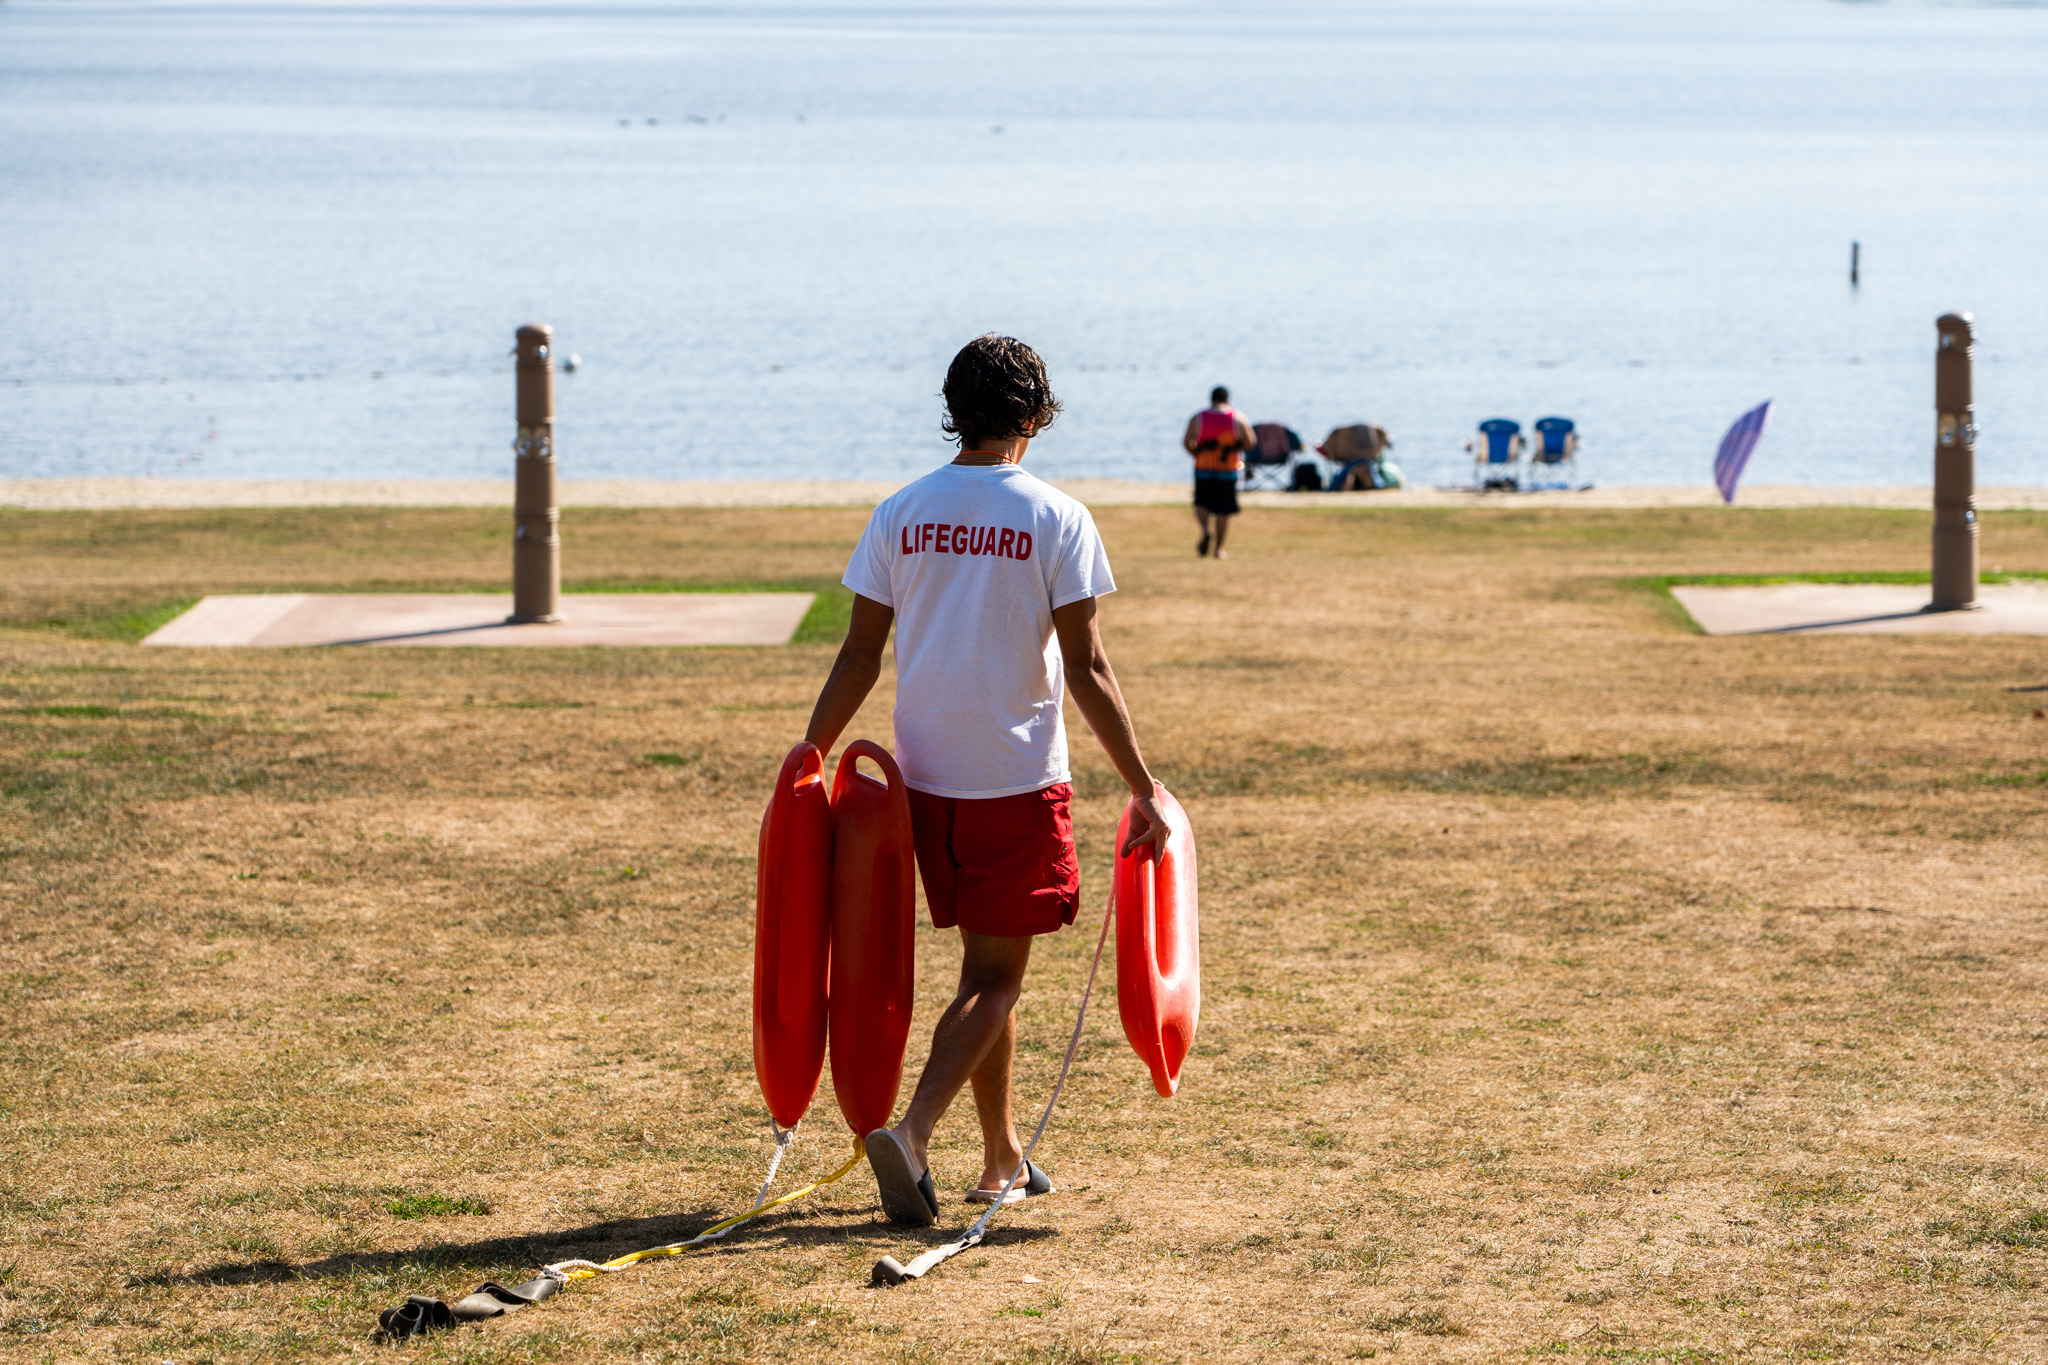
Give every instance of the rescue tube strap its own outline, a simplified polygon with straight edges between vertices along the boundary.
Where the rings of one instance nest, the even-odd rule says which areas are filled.
[[[564,1282],[562,1278],[544,1271],[539,1278],[508,1288],[495,1282],[485,1282],[474,1292],[452,1304],[427,1296],[411,1295],[405,1304],[381,1313],[377,1339],[387,1342],[401,1341],[469,1322],[504,1315],[558,1293]]]
[[[452,1304],[427,1296],[411,1295],[405,1304],[382,1313],[375,1340],[392,1344],[467,1322],[504,1315],[552,1296],[576,1281],[626,1269],[645,1260],[678,1255],[726,1236],[735,1227],[763,1216],[840,1179],[852,1172],[865,1155],[864,1139],[855,1136],[853,1154],[844,1165],[808,1185],[772,1200],[767,1195],[798,1130],[780,1128],[770,1117],[776,1144],[765,1181],[753,1205],[744,1213],[718,1223],[687,1240],[632,1252],[603,1263],[573,1259],[545,1265],[537,1278],[509,1288],[490,1281]]]

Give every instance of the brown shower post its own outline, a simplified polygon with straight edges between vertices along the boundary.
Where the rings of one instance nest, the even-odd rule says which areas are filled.
[[[1934,481],[1934,514],[1930,611],[1968,610],[1977,607],[1979,529],[1974,497],[1973,327],[1970,313],[1950,313],[1937,319],[1938,340],[1935,365],[1935,404],[1937,412]]]
[[[516,336],[516,440],[515,529],[513,551],[513,623],[545,623],[559,621],[560,543],[552,428],[554,413],[554,369],[551,328],[539,322],[519,327]]]

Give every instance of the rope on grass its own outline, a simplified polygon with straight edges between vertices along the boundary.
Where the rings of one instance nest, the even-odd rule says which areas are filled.
[[[603,1263],[581,1260],[568,1260],[544,1266],[543,1274],[559,1277],[564,1284],[626,1269],[645,1260],[676,1255],[726,1236],[732,1229],[803,1197],[842,1178],[853,1170],[865,1155],[864,1141],[856,1137],[853,1155],[838,1169],[814,1182],[771,1201],[767,1197],[783,1157],[795,1137],[796,1129],[782,1130],[776,1129],[776,1150],[769,1167],[767,1177],[753,1206],[745,1212],[715,1225],[687,1240],[630,1253]]]
[[[783,1130],[771,1119],[776,1145],[763,1184],[753,1204],[746,1212],[718,1223],[689,1239],[626,1254],[603,1263],[573,1259],[545,1265],[537,1278],[509,1288],[491,1281],[452,1304],[427,1296],[411,1295],[404,1305],[383,1312],[375,1339],[390,1344],[467,1322],[502,1315],[551,1297],[576,1281],[623,1270],[646,1260],[678,1255],[723,1238],[735,1228],[793,1202],[850,1174],[865,1156],[864,1140],[856,1136],[852,1155],[840,1168],[805,1186],[770,1201],[768,1197],[782,1163],[794,1141],[797,1129]]]

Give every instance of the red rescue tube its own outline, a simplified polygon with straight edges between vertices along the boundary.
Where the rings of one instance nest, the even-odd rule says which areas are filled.
[[[914,850],[907,789],[894,758],[878,745],[862,739],[847,746],[838,763],[832,789],[833,830],[829,1056],[838,1108],[857,1138],[888,1124],[900,1085],[915,993]],[[885,782],[857,770],[856,760],[865,756],[882,771]]]
[[[1181,1065],[1193,1045],[1200,1007],[1200,985],[1196,859],[1191,827],[1184,811],[1164,787],[1155,783],[1155,791],[1170,831],[1155,861],[1149,846],[1116,860],[1118,1006],[1127,1038],[1151,1072],[1157,1094],[1170,1098],[1178,1088]],[[1117,847],[1121,849],[1130,832],[1131,812],[1128,805],[1118,828]]]
[[[753,1007],[753,1040],[756,1075],[773,1119],[783,1128],[793,1128],[806,1112],[821,1078],[826,1046],[830,892],[833,839],[832,814],[823,775],[824,758],[813,744],[802,742],[783,761],[762,826],[759,847]]]

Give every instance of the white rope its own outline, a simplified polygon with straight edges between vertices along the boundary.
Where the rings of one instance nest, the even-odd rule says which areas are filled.
[[[1082,1034],[1088,1007],[1110,926],[1115,916],[1116,894],[1115,870],[1112,869],[1110,894],[1090,973],[1058,1077],[1046,1106],[1026,1148],[1019,1166],[985,1213],[958,1241],[959,1249],[965,1249],[978,1243],[987,1225],[1002,1207],[1011,1189],[1028,1174],[1031,1157],[1048,1124],[1069,1073]]]
[[[765,1180],[749,1213],[759,1209],[767,1200],[781,1163],[796,1135],[797,1126],[783,1131],[771,1115],[770,1120],[775,1136],[775,1150],[768,1167]]]
[[[874,1283],[894,1285],[923,1276],[951,1257],[980,1243],[991,1220],[1003,1207],[1008,1194],[1029,1171],[1031,1156],[1043,1135],[1067,1079],[1085,1023],[1085,1019],[1111,922],[1115,918],[1116,890],[1113,871],[1111,889],[1090,972],[1058,1078],[1017,1170],[978,1220],[958,1238],[925,1251],[903,1267],[887,1256],[878,1261],[873,1272]]]

